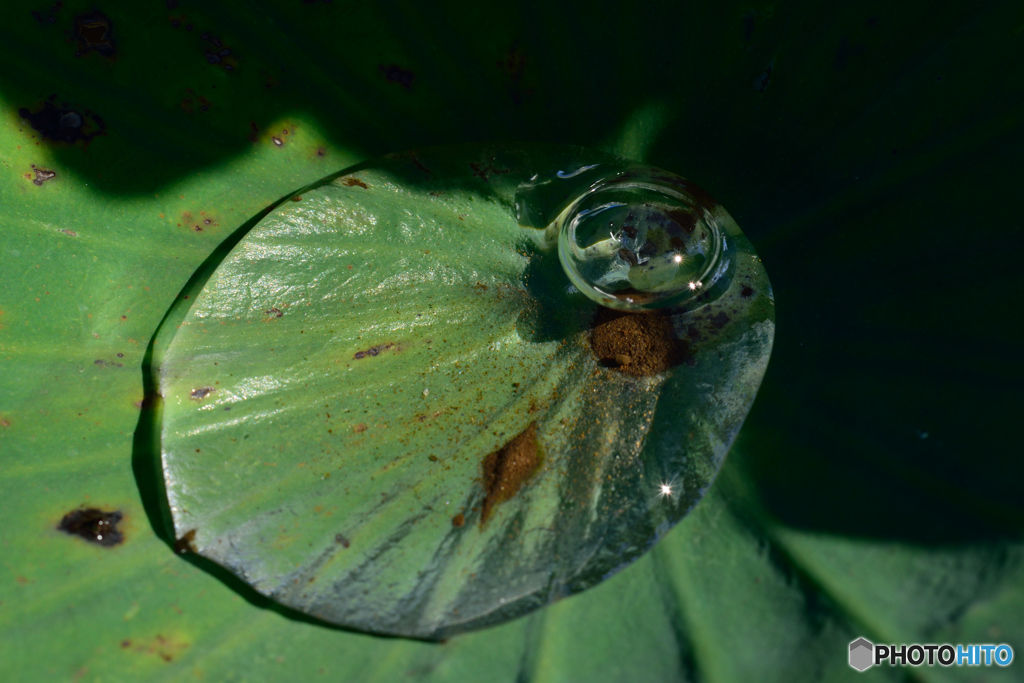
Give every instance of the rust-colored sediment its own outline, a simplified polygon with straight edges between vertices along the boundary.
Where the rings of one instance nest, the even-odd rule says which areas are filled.
[[[689,356],[686,342],[676,337],[669,315],[658,312],[629,313],[601,307],[597,313],[592,324],[590,339],[592,351],[601,364],[631,376],[645,376],[660,373],[684,361]]]
[[[500,449],[487,455],[483,461],[483,479],[486,496],[482,506],[481,525],[486,522],[495,506],[513,498],[527,481],[537,472],[541,463],[535,421]]]

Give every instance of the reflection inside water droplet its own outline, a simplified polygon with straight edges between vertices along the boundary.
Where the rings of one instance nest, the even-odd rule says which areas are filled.
[[[598,303],[621,310],[638,310],[678,304],[700,295],[716,281],[723,271],[721,267],[724,238],[710,207],[685,189],[633,173],[626,173],[596,184],[584,193],[561,214],[558,229],[558,251],[564,270],[577,289]]]

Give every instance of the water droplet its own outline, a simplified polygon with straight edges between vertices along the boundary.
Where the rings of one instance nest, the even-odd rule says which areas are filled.
[[[724,271],[722,261],[725,239],[706,193],[680,178],[661,172],[656,173],[636,170],[622,173],[593,184],[560,214],[558,229],[558,254],[564,270],[575,287],[591,299],[605,306],[622,310],[640,310],[680,304],[700,296],[714,285]]]

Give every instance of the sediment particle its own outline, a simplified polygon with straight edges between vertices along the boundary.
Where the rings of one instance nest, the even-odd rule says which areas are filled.
[[[631,376],[647,376],[663,372],[683,362],[689,356],[687,343],[676,336],[669,315],[659,312],[628,313],[601,307],[597,313],[592,324],[590,339],[592,351],[602,365]]]
[[[536,422],[534,422],[501,448],[487,455],[483,461],[483,479],[486,496],[482,507],[481,524],[486,522],[495,506],[513,498],[527,481],[535,475],[541,465],[541,459],[538,446]]]

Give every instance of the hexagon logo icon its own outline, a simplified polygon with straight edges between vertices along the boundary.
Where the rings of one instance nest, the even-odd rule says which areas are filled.
[[[874,645],[869,641],[862,637],[856,640],[851,642],[849,646],[849,665],[860,672],[864,671],[873,665],[873,655]]]

